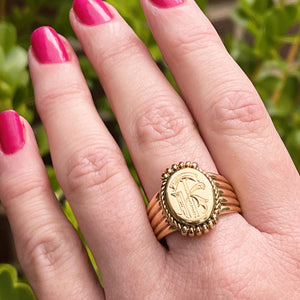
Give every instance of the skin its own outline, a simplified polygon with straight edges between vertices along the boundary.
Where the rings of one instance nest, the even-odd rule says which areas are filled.
[[[143,199],[127,168],[121,153],[97,113],[74,52],[66,40],[62,38],[71,62],[53,64],[40,64],[30,50],[29,55],[30,69],[36,97],[36,105],[47,133],[56,174],[65,194],[71,205],[87,242],[93,253],[103,279],[104,288],[97,282],[80,241],[61,211],[52,191],[29,124],[22,118],[26,143],[22,150],[13,155],[0,154],[0,198],[7,211],[21,264],[38,299],[284,299],[296,299],[300,297],[300,223],[299,212],[300,184],[299,175],[252,84],[228,54],[212,26],[192,0],[186,0],[184,4],[168,9],[159,8],[147,0],[140,0],[152,31],[182,93],[183,101],[163,76],[145,47],[112,6],[107,5],[114,17],[110,22],[95,26],[82,25],[71,10],[71,23],[104,88],[127,143],[146,194],[150,199],[160,187],[160,174],[169,166],[180,161],[197,161],[201,168],[209,172],[219,172],[233,184],[241,204],[242,214],[222,216],[216,228],[207,235],[191,239],[174,232],[166,238],[168,250],[157,241],[149,224]],[[194,121],[199,125],[199,132],[194,125]]]

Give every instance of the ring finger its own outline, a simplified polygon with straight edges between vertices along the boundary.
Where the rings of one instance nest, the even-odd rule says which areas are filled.
[[[33,81],[37,106],[48,136],[52,159],[57,177],[78,221],[81,230],[96,260],[107,294],[115,298],[129,286],[125,284],[129,265],[132,276],[138,279],[133,283],[137,286],[144,277],[144,272],[156,272],[161,266],[156,264],[157,268],[153,268],[152,263],[165,251],[153,243],[154,239],[151,231],[144,208],[144,203],[139,190],[130,174],[120,151],[102,122],[95,108],[75,55],[67,41],[57,35],[54,30],[48,27],[43,27],[36,30],[32,36],[32,48],[29,54],[30,69]],[[152,282],[148,282],[150,288]]]

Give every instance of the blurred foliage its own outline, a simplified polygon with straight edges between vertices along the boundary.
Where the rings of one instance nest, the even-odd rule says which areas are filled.
[[[16,269],[10,265],[4,264],[0,264],[0,300],[34,300],[35,298],[31,289],[27,283],[19,282],[18,277]]]
[[[300,70],[299,50],[300,38],[300,1],[289,2],[284,0],[239,0],[233,15],[233,20],[241,29],[239,37],[233,36],[226,38],[226,45],[230,53],[251,79],[261,96],[275,124],[278,131],[289,150],[299,170],[300,166],[300,100],[299,96]],[[80,46],[69,23],[69,11],[72,0],[18,0],[10,1],[0,0],[0,111],[13,108],[30,122],[35,132],[41,155],[45,162],[52,187],[67,217],[76,229],[86,248],[95,270],[99,274],[91,253],[84,240],[72,211],[56,179],[52,165],[46,133],[35,109],[33,91],[29,78],[26,52],[30,45],[30,36],[32,31],[39,26],[48,25],[53,27],[70,41],[78,55],[82,69],[95,101],[95,105],[101,116],[120,146],[132,173],[138,183],[138,178],[133,166],[128,150],[122,138],[116,121],[95,72],[84,55]],[[108,0],[115,7],[146,45],[160,68],[175,88],[177,88],[174,80],[151,33],[138,0],[128,0],[124,1]],[[17,290],[26,290],[25,284],[17,284],[16,271],[11,267],[6,265],[0,267],[0,300],[3,293],[12,293],[7,295],[15,295]],[[204,10],[207,4],[205,0],[197,0],[198,5]],[[30,292],[24,292],[30,300]],[[9,296],[2,299],[17,299]]]
[[[27,97],[26,89],[29,82],[29,78],[27,70],[27,52],[17,44],[17,35],[16,28],[11,24],[2,22],[0,25],[0,110],[2,111],[14,107],[30,121],[33,117],[32,111],[27,109],[27,101],[22,101]]]
[[[299,56],[300,34],[300,1],[289,1],[281,0],[277,1],[267,0],[240,0],[239,5],[233,14],[233,19],[243,30],[242,38],[231,37],[227,44],[229,50],[231,54],[250,78],[258,91],[264,102],[281,137],[285,143],[299,171],[300,169],[300,96],[299,90],[300,84],[300,61]]]

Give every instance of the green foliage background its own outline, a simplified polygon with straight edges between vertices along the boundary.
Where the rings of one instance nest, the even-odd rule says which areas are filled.
[[[18,275],[16,270],[13,266],[5,264],[0,264],[0,300],[30,300],[34,299],[34,296],[32,291],[30,287],[27,283],[20,282],[18,278]]]
[[[299,52],[300,38],[300,1],[270,0],[237,0],[237,6],[232,15],[234,23],[240,27],[241,36],[226,36],[225,43],[230,53],[248,75],[259,92],[270,114],[299,171],[300,169],[300,100],[299,96],[300,70]],[[122,149],[133,175],[137,178],[127,149],[121,137],[116,120],[113,115],[94,71],[78,45],[76,38],[69,24],[68,14],[72,4],[70,0],[26,0],[9,3],[4,0],[0,0],[0,111],[8,109],[14,109],[31,123],[35,132],[41,154],[47,167],[52,186],[68,218],[75,227],[84,242],[76,221],[68,204],[56,180],[51,163],[49,148],[45,131],[35,110],[33,92],[28,73],[27,58],[27,50],[30,45],[30,36],[32,31],[39,26],[46,25],[52,26],[61,34],[67,37],[78,53],[82,69],[94,97],[95,104],[99,112]],[[128,0],[124,1],[108,0],[109,3],[113,4],[147,46],[155,60],[171,83],[177,87],[149,29],[138,0]],[[18,299],[16,295],[22,291],[24,299],[34,299],[33,295],[28,288],[25,283],[18,283],[16,272],[11,265],[0,265],[0,299]],[[197,0],[198,5],[204,10],[207,4],[205,0]],[[87,249],[93,263],[92,255],[87,247]]]

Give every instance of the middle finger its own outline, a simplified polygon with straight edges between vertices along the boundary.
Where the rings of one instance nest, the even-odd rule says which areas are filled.
[[[146,194],[150,199],[160,186],[160,175],[167,168],[180,161],[197,161],[201,168],[209,172],[216,172],[216,167],[194,124],[192,116],[184,103],[165,78],[156,65],[146,48],[130,28],[113,8],[107,5],[114,17],[101,27],[103,11],[103,2],[96,0],[91,1],[97,8],[92,15],[100,14],[101,18],[86,18],[85,14],[90,1],[83,1],[75,0],[71,14],[71,23],[86,53],[94,67],[98,75],[118,120],[123,134],[127,143]],[[168,239],[170,248],[178,249],[188,244],[180,239],[177,234]],[[237,215],[226,219],[240,229],[248,224]],[[194,242],[192,247],[198,247],[200,243]]]
[[[73,8],[75,9],[71,13],[71,23],[85,51],[96,71],[120,125],[121,129],[129,148],[143,186],[148,197],[152,197],[160,185],[160,174],[168,167],[180,161],[197,161],[203,169],[212,172],[216,172],[215,166],[195,126],[192,118],[187,108],[179,96],[166,79],[156,65],[147,49],[131,29],[111,6],[107,5],[113,14],[113,18],[105,28],[100,26],[102,18],[94,18],[94,24],[86,23],[85,14],[90,1],[74,1]],[[93,0],[98,9],[101,10],[100,1]]]

